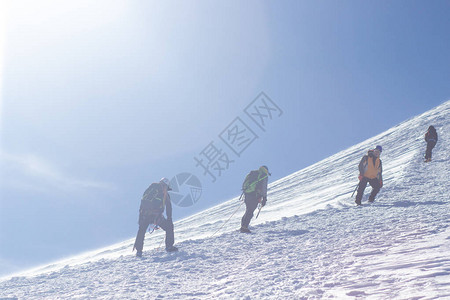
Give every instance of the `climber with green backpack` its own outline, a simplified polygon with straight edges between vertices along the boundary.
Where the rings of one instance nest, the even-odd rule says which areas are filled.
[[[162,178],[159,183],[153,183],[147,188],[142,197],[139,212],[139,229],[136,238],[133,250],[137,250],[136,256],[141,257],[143,248],[145,234],[148,227],[151,223],[163,229],[166,233],[165,243],[167,252],[173,252],[178,250],[178,248],[173,246],[174,242],[174,228],[172,218],[172,207],[168,191],[170,191],[169,180],[166,178]],[[164,210],[166,211],[167,220],[163,215]]]
[[[245,196],[244,201],[246,205],[246,211],[241,221],[241,225],[240,232],[245,233],[250,233],[250,230],[248,228],[250,222],[253,217],[253,214],[259,203],[261,204],[261,207],[265,206],[267,201],[267,192],[268,176],[272,175],[268,171],[268,166],[261,166],[258,170],[254,170],[249,173],[246,177],[242,186],[242,190]]]

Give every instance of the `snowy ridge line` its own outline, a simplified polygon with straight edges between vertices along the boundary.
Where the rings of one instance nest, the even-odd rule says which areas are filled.
[[[297,208],[289,215],[304,214],[328,207],[348,207],[353,206],[352,201],[348,201],[352,190],[357,183],[356,174],[356,165],[363,154],[377,142],[383,143],[383,139],[388,138],[393,132],[410,127],[419,120],[424,120],[424,125],[434,115],[440,113],[444,115],[450,115],[450,100],[441,105],[422,114],[408,119],[378,135],[335,154],[301,170],[293,173],[269,184],[268,200],[274,204],[271,199],[286,199],[282,196],[296,197],[291,205],[285,201],[275,201],[277,206],[292,205],[297,206],[300,196],[304,199],[317,198],[317,189],[307,190],[303,188],[294,189],[306,183],[304,181],[316,174],[321,173],[325,166],[332,164],[337,161],[351,161],[352,165],[341,174],[349,179],[339,182],[342,192],[338,194],[336,201],[324,201],[320,203],[316,201],[304,201],[306,206],[301,212]],[[113,245],[90,251],[46,265],[2,277],[0,281],[13,276],[31,276],[43,272],[53,271],[58,268],[80,264],[96,259],[108,257],[112,259],[120,256],[130,254],[127,249],[134,244],[134,237],[128,240]],[[215,224],[219,227],[226,219],[239,204],[239,196],[175,222],[176,234],[175,238],[177,242],[186,240],[185,235],[199,226],[196,222],[197,218],[203,219],[206,224]],[[157,244],[152,241],[158,239],[162,232],[156,232],[150,236],[148,234],[144,244],[146,249],[157,248]],[[385,174],[389,174],[389,169],[386,165],[387,160],[383,156]],[[207,238],[208,234],[196,234],[195,239]],[[267,216],[267,211],[272,211],[269,205],[264,208],[262,214]],[[328,183],[316,186],[326,192]],[[423,151],[423,143],[417,143],[417,151]],[[414,140],[423,138],[422,129]],[[222,234],[235,229],[224,229],[217,233]],[[253,220],[251,224],[260,224],[258,220]],[[234,228],[239,225],[234,221]],[[390,151],[385,146],[385,152]],[[291,191],[284,194],[284,190]],[[323,176],[329,175],[324,172]],[[279,218],[275,216],[272,220]],[[219,216],[220,211],[224,212]],[[209,218],[206,216],[214,216]]]
[[[163,232],[147,235],[144,248],[144,259],[138,261],[131,253],[133,239],[49,265],[47,269],[24,275],[6,278],[0,281],[0,297],[39,298],[93,298],[107,299],[134,298],[201,299],[219,298],[310,299],[330,298],[349,299],[434,299],[450,297],[450,210],[449,181],[450,100],[443,104],[419,116],[410,119],[376,136],[270,184],[268,201],[257,220],[252,220],[253,234],[238,234],[242,210],[215,237],[210,235],[223,224],[240,203],[235,198],[175,223],[175,238],[181,252],[174,254],[154,251],[161,240]],[[357,182],[357,165],[362,155],[376,143],[383,145],[384,186],[373,204],[367,205],[368,186],[361,207],[356,207],[350,196]],[[431,123],[438,129],[439,141],[433,153],[433,163],[424,164],[422,157],[425,147],[422,135]]]

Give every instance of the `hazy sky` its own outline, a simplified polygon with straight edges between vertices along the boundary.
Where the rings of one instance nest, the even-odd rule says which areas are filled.
[[[102,1],[26,1],[2,1],[0,45],[1,80],[0,213],[0,275],[110,244],[135,236],[140,198],[150,183],[185,172],[194,174],[202,183],[202,197],[191,207],[174,207],[175,220],[240,195],[240,185],[247,172],[264,164],[268,165],[274,181],[377,134],[413,116],[439,105],[450,98],[450,38],[450,1]],[[213,146],[232,161],[214,182],[195,161],[210,150]],[[245,124],[255,139],[240,153],[233,152],[221,139],[237,124]],[[246,114],[261,91],[270,98],[273,115],[260,127]]]

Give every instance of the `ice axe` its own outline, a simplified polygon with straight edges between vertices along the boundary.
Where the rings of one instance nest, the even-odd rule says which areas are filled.
[[[355,188],[355,189],[352,194],[351,197],[352,199],[354,194],[358,188],[360,184],[360,181],[359,181],[356,187]]]

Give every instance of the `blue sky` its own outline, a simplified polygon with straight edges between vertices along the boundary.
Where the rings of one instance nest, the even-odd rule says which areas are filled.
[[[41,1],[4,1],[6,15],[0,40],[1,88],[0,266],[4,273],[40,264],[133,237],[137,230],[137,214],[141,195],[148,185],[164,176],[170,178],[182,172],[192,173],[202,181],[202,197],[195,205],[185,208],[175,207],[174,216],[179,219],[240,194],[240,185],[247,172],[266,163],[272,172],[271,181],[278,179],[375,135],[411,117],[434,107],[450,98],[449,19],[450,3],[446,1],[225,1],[221,3],[204,1],[79,1],[72,3],[45,0]],[[234,155],[218,136],[238,116],[259,136],[240,156]],[[213,184],[194,160],[212,142],[234,161]],[[264,132],[243,111],[262,91],[283,111],[267,123]]]

